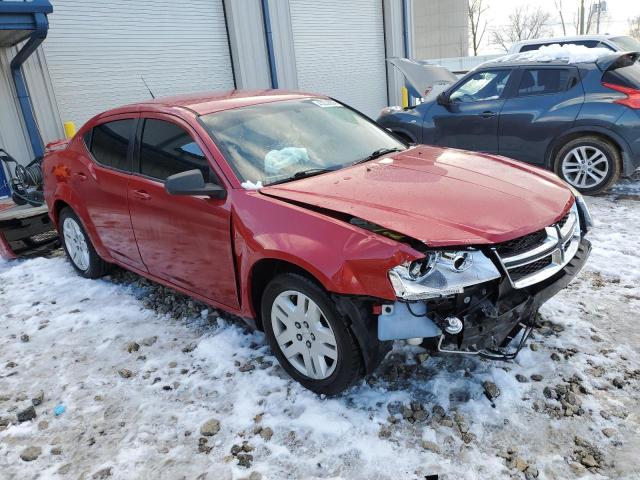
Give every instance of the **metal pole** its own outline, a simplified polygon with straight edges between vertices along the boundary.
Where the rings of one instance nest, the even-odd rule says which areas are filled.
[[[596,33],[599,34],[600,22],[601,4],[601,0],[598,0],[597,7],[597,18]]]
[[[584,35],[584,13],[585,15],[584,6],[584,0],[581,0],[580,5],[580,11],[579,15],[580,19],[580,35]]]

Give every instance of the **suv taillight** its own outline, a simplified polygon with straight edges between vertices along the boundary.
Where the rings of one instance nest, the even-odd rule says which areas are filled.
[[[622,93],[626,95],[626,98],[622,98],[614,100],[614,102],[628,107],[634,109],[640,109],[640,90],[611,83],[603,82],[602,85],[608,88]]]

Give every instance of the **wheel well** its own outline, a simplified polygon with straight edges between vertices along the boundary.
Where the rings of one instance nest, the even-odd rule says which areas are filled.
[[[566,143],[578,138],[585,137],[597,137],[612,144],[617,150],[621,157],[622,154],[622,150],[618,142],[612,137],[601,132],[593,131],[578,131],[558,138],[552,145],[547,158],[547,167],[552,171],[555,167],[555,157],[559,151]]]
[[[268,283],[276,276],[283,273],[296,273],[308,279],[323,288],[320,282],[310,273],[297,265],[283,260],[275,259],[262,259],[255,263],[252,268],[250,275],[251,295],[251,300],[257,328],[262,330],[261,305],[262,295]]]
[[[56,228],[59,220],[59,216],[62,209],[66,207],[71,208],[67,203],[62,200],[56,200],[53,207],[53,212],[56,224]]]

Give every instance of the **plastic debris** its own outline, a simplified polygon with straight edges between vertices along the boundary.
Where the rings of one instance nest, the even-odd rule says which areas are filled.
[[[65,412],[65,406],[61,404],[58,404],[54,409],[54,414],[55,416],[59,416]]]

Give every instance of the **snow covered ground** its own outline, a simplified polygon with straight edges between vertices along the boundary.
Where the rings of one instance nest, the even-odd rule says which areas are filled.
[[[422,349],[398,344],[376,374],[338,399],[321,399],[289,380],[270,354],[263,336],[213,312],[200,312],[201,305],[122,271],[100,281],[81,280],[61,256],[0,264],[0,478],[226,479],[267,478],[421,479],[438,473],[440,479],[563,478],[640,478],[640,418],[640,179],[623,182],[610,196],[587,199],[597,223],[590,237],[595,247],[585,271],[568,288],[545,305],[532,344],[514,362],[504,363],[460,356],[426,357]],[[36,402],[34,420],[17,423],[17,415],[32,405]],[[501,393],[490,402],[483,385],[489,380]],[[53,411],[62,404],[66,411],[56,416]]]

